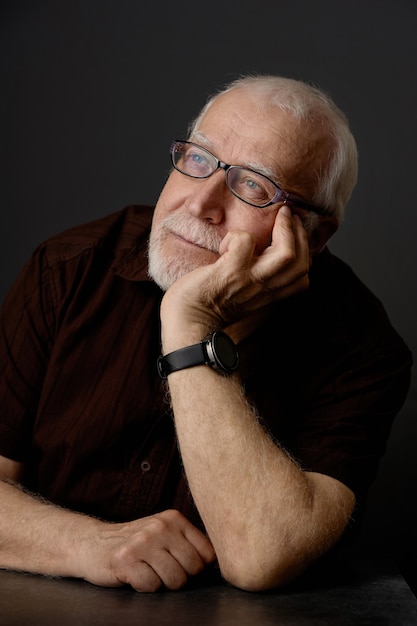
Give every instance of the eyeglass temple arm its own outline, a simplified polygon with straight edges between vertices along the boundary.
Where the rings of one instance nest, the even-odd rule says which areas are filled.
[[[330,213],[323,208],[310,204],[300,199],[296,196],[289,194],[286,199],[284,203],[295,208],[303,208],[307,210],[315,213],[319,215],[327,215]]]

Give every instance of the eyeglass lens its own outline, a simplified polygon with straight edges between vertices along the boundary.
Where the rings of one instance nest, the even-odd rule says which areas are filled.
[[[192,143],[182,142],[174,142],[171,151],[174,167],[184,174],[196,178],[207,178],[216,171],[219,167],[225,170],[227,186],[237,197],[250,204],[261,207],[267,205],[277,194],[278,189],[273,182],[261,174],[240,166],[226,166],[220,163],[217,158],[204,148]]]

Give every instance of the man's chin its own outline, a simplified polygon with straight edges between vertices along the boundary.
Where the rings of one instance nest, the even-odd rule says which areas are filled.
[[[175,245],[172,244],[171,237],[158,238],[152,239],[151,236],[148,252],[148,259],[149,263],[148,272],[151,278],[165,291],[175,282],[198,267],[211,264],[218,260],[219,254],[213,251],[195,244],[188,243],[184,240],[181,246],[181,238],[175,237]]]
[[[195,269],[196,269],[202,265],[201,263],[196,263],[186,262],[180,259],[176,259],[170,263],[163,263],[150,257],[149,261],[148,274],[163,291],[167,291],[171,285],[184,276]]]

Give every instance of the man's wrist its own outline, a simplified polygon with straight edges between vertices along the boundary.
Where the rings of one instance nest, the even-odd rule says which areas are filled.
[[[238,353],[235,345],[232,339],[225,333],[221,331],[213,331],[206,338],[199,342],[177,349],[159,357],[157,363],[159,375],[164,379],[170,374],[177,371],[190,368],[201,365],[208,365],[216,371],[224,375],[228,375],[232,373],[237,369],[239,361]]]
[[[180,325],[169,323],[162,325],[161,334],[161,346],[162,354],[164,355],[174,351],[203,341],[209,334],[215,330],[212,326],[203,324],[190,324],[186,326],[182,323]]]

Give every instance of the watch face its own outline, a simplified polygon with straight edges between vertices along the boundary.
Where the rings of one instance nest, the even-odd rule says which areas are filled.
[[[217,332],[213,334],[212,341],[212,346],[214,355],[219,365],[227,371],[234,371],[238,365],[238,356],[235,344],[233,342],[228,335],[222,332]]]

